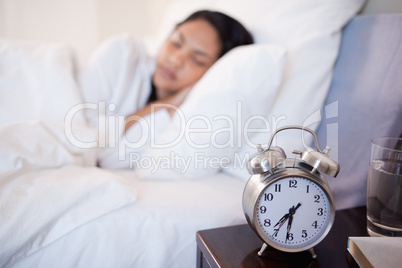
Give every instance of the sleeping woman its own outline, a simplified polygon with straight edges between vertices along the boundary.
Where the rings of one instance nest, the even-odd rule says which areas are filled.
[[[234,47],[253,43],[253,38],[245,28],[236,20],[222,13],[210,11],[198,11],[190,16],[179,24],[161,48],[156,61],[156,66],[152,78],[152,91],[145,107],[135,112],[133,116],[127,118],[125,129],[129,128],[135,121],[136,116],[142,116],[150,113],[152,105],[156,103],[161,104],[169,104],[169,106],[158,105],[156,109],[168,109],[171,114],[175,110],[168,107],[177,107],[181,104],[191,88],[216,61],[227,52]]]
[[[149,137],[142,128],[143,124],[138,123],[152,113],[157,117],[153,133],[161,132],[171,116],[182,103],[194,85],[217,60],[234,47],[253,43],[253,38],[243,25],[234,19],[220,12],[203,10],[194,13],[182,22],[178,24],[162,46],[156,59],[148,57],[145,49],[141,42],[127,35],[115,37],[105,42],[101,48],[97,51],[81,77],[81,83],[84,94],[84,100],[88,103],[98,103],[98,109],[87,109],[87,116],[92,126],[97,127],[104,136],[99,142],[100,147],[105,147],[99,157],[99,166],[109,168],[136,168],[128,165],[127,148],[141,155],[141,141]],[[114,134],[113,127],[117,120],[118,129],[124,129],[125,135],[129,136],[130,142],[115,141],[120,135]],[[110,121],[112,115],[120,117]],[[104,119],[99,115],[105,114]],[[124,115],[124,122],[120,119]]]

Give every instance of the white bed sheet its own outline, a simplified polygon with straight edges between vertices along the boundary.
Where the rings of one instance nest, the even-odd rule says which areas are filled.
[[[132,204],[114,211],[85,224],[40,250],[17,263],[11,267],[195,267],[196,261],[196,231],[204,229],[246,223],[241,204],[244,182],[223,173],[216,174],[212,177],[187,180],[167,181],[139,180],[133,171],[111,171],[116,175],[121,176],[129,180],[131,186],[137,190],[138,200]]]

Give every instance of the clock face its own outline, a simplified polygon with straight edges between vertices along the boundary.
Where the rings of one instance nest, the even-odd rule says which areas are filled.
[[[322,188],[313,181],[301,177],[291,176],[272,182],[262,191],[257,200],[255,207],[255,218],[257,230],[267,243],[276,248],[281,250],[292,251],[299,251],[310,248],[322,240],[328,231],[328,225],[332,224],[333,217],[331,217],[331,205],[330,201]]]

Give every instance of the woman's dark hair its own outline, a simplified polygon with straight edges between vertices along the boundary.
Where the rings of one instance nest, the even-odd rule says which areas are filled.
[[[222,44],[222,49],[219,57],[223,56],[226,53],[233,48],[242,45],[247,45],[253,43],[253,37],[240,22],[225,14],[216,11],[202,10],[196,12],[192,14],[177,26],[190,21],[199,20],[204,20],[211,24],[217,31]]]

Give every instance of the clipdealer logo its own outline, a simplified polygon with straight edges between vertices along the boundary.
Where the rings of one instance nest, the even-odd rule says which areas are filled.
[[[272,115],[270,122],[264,115],[255,115],[245,118],[242,113],[243,108],[241,102],[237,103],[237,112],[236,116],[223,114],[210,117],[201,114],[197,114],[187,117],[179,107],[164,104],[160,105],[156,104],[151,107],[151,113],[147,116],[143,117],[137,116],[130,116],[130,120],[136,121],[137,129],[140,133],[136,133],[134,140],[123,132],[126,118],[127,117],[120,115],[107,114],[114,111],[116,107],[113,103],[106,106],[105,102],[97,103],[82,103],[75,106],[68,112],[65,118],[65,133],[70,143],[78,147],[88,149],[97,147],[102,148],[107,147],[111,148],[118,147],[122,149],[125,147],[133,149],[140,148],[144,146],[148,146],[152,148],[171,148],[184,140],[187,145],[195,149],[205,149],[211,147],[221,149],[231,147],[241,147],[245,144],[254,147],[256,144],[251,141],[252,134],[261,133],[269,135],[272,131],[276,129],[280,122],[287,119],[284,115],[276,117]],[[73,121],[75,114],[89,110],[97,111],[97,139],[92,141],[81,141],[74,133],[74,125]],[[172,108],[176,111],[172,119],[175,129],[170,141],[159,142],[156,138],[158,133],[155,133],[157,123],[154,111],[161,106]]]
[[[134,138],[123,131],[126,117],[119,115],[112,115],[117,106],[104,102],[97,103],[84,103],[74,106],[66,116],[65,125],[65,132],[69,142],[75,146],[86,149],[97,148],[115,149],[119,161],[127,161],[130,169],[150,169],[154,173],[158,169],[174,169],[182,173],[186,172],[189,168],[227,168],[231,165],[243,169],[258,143],[268,141],[270,136],[278,127],[286,125],[286,115],[272,116],[269,121],[267,117],[260,115],[255,115],[245,118],[243,114],[241,101],[237,103],[237,116],[219,115],[212,117],[201,115],[186,116],[179,107],[169,106],[177,111],[171,120],[175,123],[175,131],[170,140],[164,139],[162,143],[156,138],[162,134],[156,132],[157,121],[153,111],[147,118],[139,117],[134,117],[136,129]],[[331,158],[337,161],[338,137],[338,102],[336,101],[325,106],[322,110],[318,110],[307,117],[301,126],[315,129],[320,124],[325,124],[326,140],[320,142],[321,147],[328,145],[332,148]],[[73,119],[76,114],[90,110],[97,113],[96,139],[89,141],[82,141],[74,133]],[[299,135],[295,132],[294,139],[299,139],[304,148],[314,146],[310,145],[312,140],[305,136],[305,132],[301,131]],[[226,150],[229,154],[218,156],[206,153],[210,148]],[[143,155],[144,148],[150,148],[155,152],[164,151],[160,154],[150,155]],[[191,154],[183,155],[179,148],[184,144],[185,148],[190,148]],[[246,147],[250,148],[249,152],[239,152]],[[153,106],[152,111],[159,107]]]

